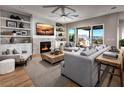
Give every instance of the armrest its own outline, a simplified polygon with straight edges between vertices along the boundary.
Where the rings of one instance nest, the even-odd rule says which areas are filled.
[[[20,62],[20,54],[15,54],[17,55],[2,55],[0,56],[0,60],[11,59],[15,59],[16,62]]]

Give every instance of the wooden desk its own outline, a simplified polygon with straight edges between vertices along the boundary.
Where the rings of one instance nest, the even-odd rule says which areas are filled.
[[[113,76],[114,74],[115,76],[114,72],[115,68],[118,69],[119,69],[119,75],[115,75],[120,77],[120,85],[123,86],[123,72],[122,74],[123,70],[123,51],[122,50],[118,50],[120,51],[118,55],[118,58],[116,59],[112,59],[104,58],[102,54],[97,57],[96,60],[98,63],[98,81],[101,86],[101,74],[100,76],[101,72],[100,74],[101,68],[101,64],[103,64],[109,66],[113,68],[112,70],[113,71],[108,73],[111,73],[110,80],[112,80]]]

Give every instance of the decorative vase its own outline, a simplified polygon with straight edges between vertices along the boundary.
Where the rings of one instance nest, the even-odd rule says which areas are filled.
[[[10,43],[14,43],[14,39],[13,36],[10,40]]]
[[[19,28],[24,28],[24,24],[22,22],[19,24]]]

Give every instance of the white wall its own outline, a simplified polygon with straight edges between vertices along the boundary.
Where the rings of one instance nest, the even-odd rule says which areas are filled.
[[[118,17],[118,13],[114,13],[114,14],[107,15],[94,18],[89,19],[76,22],[72,23],[70,23],[66,24],[67,30],[70,28],[77,28],[86,26],[90,26],[100,24],[104,24],[104,43],[107,44],[115,46],[119,45],[116,43],[118,42],[117,39],[117,32],[118,20],[119,22]]]
[[[120,31],[119,32],[120,38],[118,39],[124,39],[124,20],[120,20],[122,21],[119,21],[119,25]]]
[[[56,25],[55,27],[56,23],[47,19],[40,17],[34,16],[33,14],[32,19],[32,26],[31,24],[32,30],[32,35],[33,39],[32,37],[33,41],[33,54],[40,54],[40,42],[45,41],[51,41],[51,47],[55,47],[55,43],[56,29]],[[36,35],[36,23],[44,23],[49,24],[54,26],[54,36],[44,36]]]
[[[55,28],[56,26],[55,27],[56,23],[47,19],[41,17],[35,16],[33,14],[32,19],[32,27],[31,25],[32,29],[32,34],[33,38],[55,38],[56,34],[55,32],[57,32],[55,30],[57,29]],[[44,23],[49,24],[54,26],[54,36],[44,36],[36,35],[36,23]]]

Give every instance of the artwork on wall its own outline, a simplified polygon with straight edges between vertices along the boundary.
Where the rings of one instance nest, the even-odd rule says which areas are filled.
[[[73,28],[74,29],[69,29],[68,32],[68,36],[69,42],[75,42],[75,29]]]
[[[46,35],[50,36],[54,35],[54,26],[52,25],[40,23],[37,23],[36,26],[36,34],[39,35]]]

